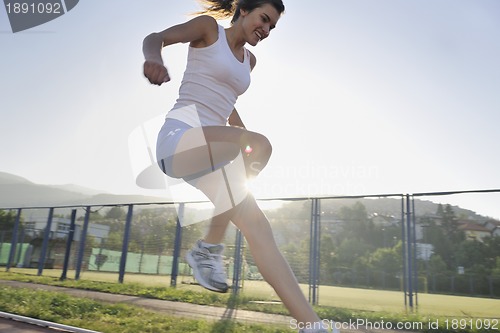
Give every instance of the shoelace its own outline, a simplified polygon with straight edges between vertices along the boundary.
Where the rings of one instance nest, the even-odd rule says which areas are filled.
[[[214,275],[221,275],[221,274],[225,276],[225,272],[222,261],[222,255],[220,254],[214,253],[210,253],[208,250],[208,255],[214,259],[215,263],[215,265],[213,265],[214,271]]]
[[[219,253],[213,253],[211,252],[207,249],[201,249],[197,251],[197,253],[201,258],[200,262],[204,262],[202,263],[207,264],[214,269],[215,274],[224,274],[225,276],[225,272],[222,261],[222,255]]]

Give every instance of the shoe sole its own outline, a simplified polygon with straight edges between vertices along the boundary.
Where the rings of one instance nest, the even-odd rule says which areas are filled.
[[[196,262],[192,255],[191,256],[191,252],[187,252],[186,259],[189,265],[192,269],[193,271],[194,277],[202,287],[212,291],[222,293],[226,293],[228,289],[228,288],[224,289],[220,289],[216,288],[205,282],[205,280],[204,280],[199,272],[199,270],[195,268],[196,266]]]

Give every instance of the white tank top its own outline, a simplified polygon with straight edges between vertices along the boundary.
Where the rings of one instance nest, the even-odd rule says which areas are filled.
[[[244,93],[250,85],[250,56],[248,50],[244,49],[244,58],[242,63],[235,57],[228,44],[224,28],[218,24],[218,39],[214,44],[201,48],[189,47],[187,65],[179,91],[179,96],[173,108],[169,112],[166,117],[182,121],[194,127],[218,125],[225,126],[228,118],[233,110],[238,96]]]

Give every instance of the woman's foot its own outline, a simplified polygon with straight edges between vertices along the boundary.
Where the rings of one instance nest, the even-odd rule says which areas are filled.
[[[193,270],[194,277],[200,285],[209,290],[223,293],[227,292],[228,288],[227,281],[227,276],[223,266],[222,255],[224,248],[224,244],[210,245],[206,246],[200,239],[186,255],[186,260]]]

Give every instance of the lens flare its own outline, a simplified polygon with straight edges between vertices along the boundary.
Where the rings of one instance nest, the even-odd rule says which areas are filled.
[[[253,148],[249,145],[248,144],[245,148],[244,152],[247,154],[250,154],[253,150]]]

